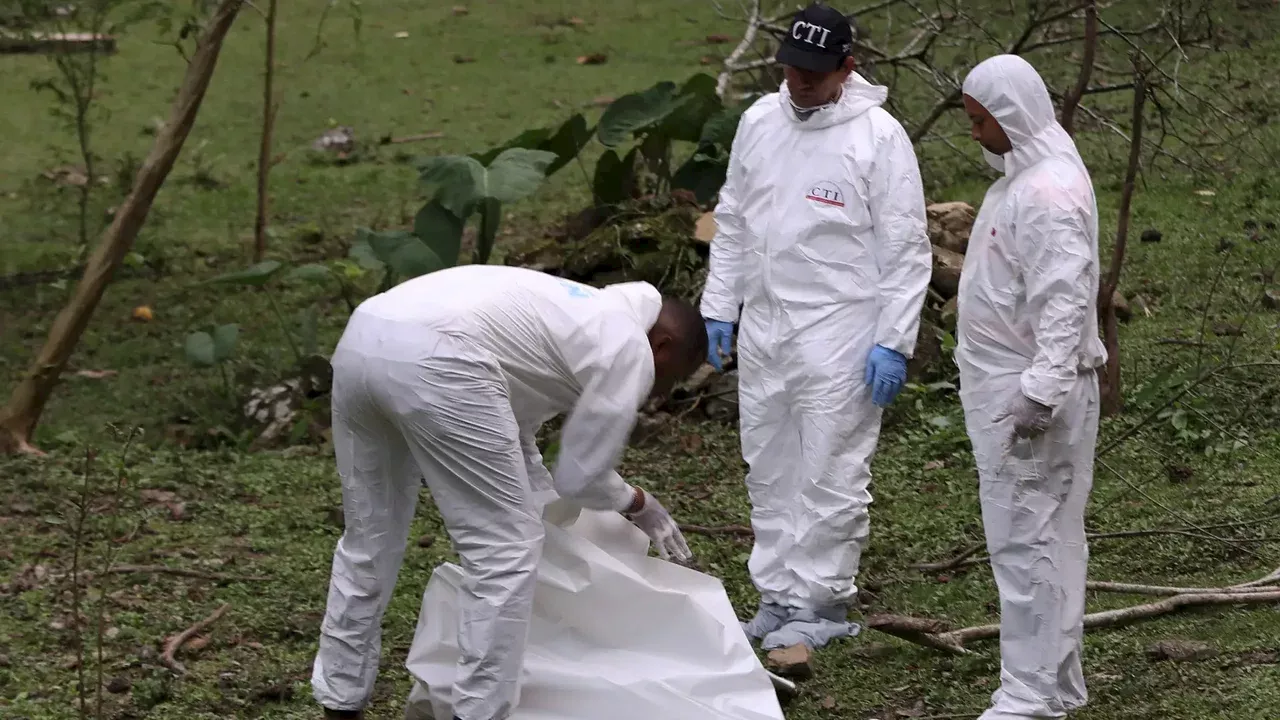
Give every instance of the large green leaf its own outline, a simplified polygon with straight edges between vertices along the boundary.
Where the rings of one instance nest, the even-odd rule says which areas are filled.
[[[271,280],[284,266],[279,261],[268,260],[256,264],[246,269],[224,274],[208,280],[205,284],[236,284],[250,286],[262,286]]]
[[[725,149],[730,149],[742,115],[751,103],[745,102],[737,105],[723,108],[708,118],[702,128],[702,132],[698,140],[699,145],[713,145]]]
[[[492,199],[486,199],[480,205],[480,224],[474,261],[478,264],[487,264],[495,244],[497,232],[501,217],[501,203]]]
[[[390,269],[392,273],[401,279],[411,279],[446,267],[442,260],[421,240],[411,233],[403,231],[390,231],[388,232],[372,232],[369,236],[369,245],[374,255]]]
[[[614,148],[628,141],[633,134],[656,125],[691,98],[678,96],[675,84],[665,80],[642,92],[629,94],[617,99],[606,108],[599,122],[597,133],[600,142],[607,147]]]
[[[704,205],[713,200],[726,179],[727,163],[715,160],[706,155],[696,154],[675,171],[672,181],[672,188],[692,191],[699,203]]]
[[[487,167],[504,151],[514,148],[537,149],[548,149],[543,146],[552,138],[552,132],[550,128],[536,128],[525,131],[503,144],[480,153],[472,154],[471,157],[475,159],[483,166]]]
[[[575,114],[560,126],[554,135],[537,147],[555,154],[557,158],[546,168],[546,173],[549,177],[570,162],[574,160],[590,141],[592,133],[583,114]]]
[[[631,170],[623,166],[623,161],[614,150],[608,150],[598,160],[595,168],[592,189],[596,205],[615,205],[624,202],[627,198],[625,187]]]
[[[367,228],[358,228],[356,238],[348,253],[348,257],[355,261],[363,270],[374,271],[384,269],[386,264],[374,253],[370,242],[370,238],[374,232]]]
[[[457,264],[465,221],[445,208],[438,200],[433,200],[422,207],[415,218],[414,235],[428,246],[445,267],[451,267]]]
[[[184,347],[185,356],[190,363],[199,367],[212,367],[217,363],[214,340],[208,332],[199,331],[189,334],[186,339]]]
[[[418,166],[421,182],[428,187],[434,198],[457,217],[465,219],[475,201],[485,196],[486,180],[486,168],[473,157],[453,155],[432,157],[420,162]]]
[[[230,358],[238,342],[239,326],[234,323],[217,326],[212,336],[213,357],[214,363],[220,363]]]
[[[694,143],[699,142],[706,122],[724,108],[716,90],[716,78],[704,73],[700,73],[691,77],[679,90],[678,96],[683,102],[667,116],[657,128],[656,133],[671,139]]]
[[[290,280],[296,280],[312,282],[324,282],[335,276],[334,274],[327,266],[317,263],[309,263],[293,268],[287,273],[286,278]]]
[[[546,178],[548,166],[558,158],[554,152],[517,147],[502,151],[486,167],[470,156],[441,156],[425,160],[419,164],[420,180],[434,192],[433,197],[458,218],[465,220],[473,210],[478,201],[489,198],[504,202],[514,202],[532,194]]]
[[[315,305],[310,305],[303,312],[300,327],[300,350],[304,356],[316,355],[318,347],[318,325],[319,321],[318,310]]]
[[[513,148],[502,152],[486,169],[487,185],[481,197],[492,199],[502,203],[511,203],[532,195],[546,178],[548,166],[557,159],[557,155],[551,152],[521,148]]]

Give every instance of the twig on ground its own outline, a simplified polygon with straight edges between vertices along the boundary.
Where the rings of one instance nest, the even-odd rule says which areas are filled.
[[[245,576],[158,565],[119,565],[108,568],[107,572],[114,574],[164,574],[222,582],[260,582],[270,580],[268,576]],[[80,577],[84,578],[96,574],[91,572],[81,572]]]
[[[383,145],[392,144],[400,144],[417,142],[432,139],[439,139],[445,136],[444,132],[440,131],[429,132],[401,137],[384,136],[379,143]]]
[[[923,572],[935,572],[955,569],[964,565],[966,561],[985,547],[985,542],[979,542],[965,548],[956,555],[947,560],[933,563],[923,563],[911,565],[911,569],[919,570]]]
[[[751,527],[738,525],[716,526],[686,525],[680,525],[680,529],[683,533],[698,534],[712,536],[722,535],[737,536],[753,536],[753,531]]]
[[[177,635],[166,641],[164,650],[161,659],[164,665],[177,674],[182,675],[186,673],[186,669],[175,657],[178,650],[192,638],[207,628],[223,616],[230,607],[230,603],[225,603],[208,617],[196,623]]]

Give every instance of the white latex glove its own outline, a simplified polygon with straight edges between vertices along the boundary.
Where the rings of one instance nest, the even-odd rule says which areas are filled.
[[[1048,428],[1052,419],[1052,408],[1032,400],[1019,393],[1015,399],[1008,408],[992,419],[996,423],[1000,423],[1007,419],[1011,419],[1013,424],[1012,431],[1005,444],[1011,447],[1016,438],[1029,439],[1042,435]]]
[[[653,496],[646,491],[640,490],[642,496],[641,509],[627,515],[632,522],[649,536],[662,560],[675,560],[679,562],[686,562],[692,559],[692,554],[677,524],[672,517]]]

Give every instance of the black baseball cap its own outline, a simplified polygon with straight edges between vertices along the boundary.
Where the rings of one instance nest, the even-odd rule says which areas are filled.
[[[851,24],[843,13],[816,1],[797,13],[784,33],[775,59],[780,64],[817,72],[832,72],[840,68],[845,58],[852,54],[853,34]]]

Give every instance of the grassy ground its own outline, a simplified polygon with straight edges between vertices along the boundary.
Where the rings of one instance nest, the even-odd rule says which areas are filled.
[[[234,443],[199,451],[175,443],[174,426],[206,427],[231,414],[218,398],[219,377],[187,367],[181,356],[184,335],[210,323],[242,323],[238,378],[268,379],[285,366],[288,352],[261,293],[222,294],[193,283],[245,263],[252,222],[262,25],[248,13],[234,29],[197,127],[137,246],[147,269],[111,286],[36,437],[50,457],[0,462],[0,717],[73,718],[76,676],[66,573],[73,563],[74,500],[83,483],[85,448],[98,449],[82,567],[101,567],[102,537],[120,538],[118,564],[162,564],[259,579],[222,581],[166,575],[118,574],[94,583],[82,603],[92,627],[102,597],[107,718],[317,717],[306,682],[324,600],[330,555],[341,530],[338,486],[327,447],[251,453]],[[286,3],[281,25],[280,151],[298,149],[273,172],[273,258],[294,259],[341,255],[355,225],[400,223],[415,206],[415,174],[386,149],[373,161],[342,167],[309,163],[301,149],[333,123],[353,126],[361,138],[442,130],[446,137],[399,150],[424,153],[472,151],[613,96],[702,70],[701,57],[726,51],[703,38],[740,29],[700,3],[479,2],[459,17],[447,5],[387,0],[365,4],[361,38],[335,13],[320,56],[303,61],[315,38],[315,14]],[[1265,225],[1280,219],[1280,198],[1266,173],[1246,172],[1228,182],[1152,175],[1135,202],[1134,229],[1159,228],[1163,242],[1132,244],[1123,287],[1147,305],[1121,332],[1131,406],[1104,424],[1102,446],[1141,423],[1170,392],[1155,381],[1165,369],[1275,360],[1277,315],[1257,302],[1263,287],[1253,275],[1280,265],[1280,235]],[[1094,531],[1212,525],[1280,514],[1280,408],[1274,370],[1256,367],[1215,376],[1102,458],[1089,518]],[[929,615],[979,624],[996,618],[991,573],[982,565],[941,576],[911,571],[909,564],[941,559],[981,537],[975,478],[955,395],[945,387],[907,392],[888,417],[875,469],[873,531],[861,581],[870,610]],[[1280,616],[1273,607],[1197,610],[1087,638],[1086,665],[1093,699],[1082,720],[1273,718],[1280,703]],[[796,720],[978,714],[998,680],[998,648],[989,643],[960,659],[868,633],[819,653],[817,674],[787,713]],[[42,171],[71,161],[69,135],[48,118],[49,99],[27,89],[50,68],[39,58],[3,56],[0,125],[0,256],[7,274],[64,266],[78,255],[72,192],[38,177]],[[1280,563],[1275,520],[1210,532],[1095,541],[1091,578],[1210,587],[1259,577]],[[623,473],[653,489],[682,521],[706,525],[742,524],[748,513],[734,429],[689,421],[628,452]],[[95,146],[108,169],[146,153],[150,119],[165,114],[182,61],[139,28],[109,62]],[[447,539],[430,504],[424,502],[386,626],[384,663],[372,717],[396,718],[409,686],[403,663],[429,571],[448,556]],[[47,283],[0,290],[0,385],[9,388],[42,340],[68,288]],[[742,539],[694,536],[690,543],[745,615],[753,604]],[[583,201],[580,178],[564,171],[538,196],[507,215],[506,229],[521,235]],[[158,642],[223,604],[232,605],[200,648],[183,655],[189,674],[177,679],[157,662]],[[346,318],[342,303],[315,290],[288,289],[277,296],[289,315],[314,302],[322,308],[321,346],[331,347]],[[1105,236],[1113,228],[1120,181],[1099,137],[1084,141],[1097,178]],[[1167,637],[1209,642],[1218,655],[1191,663],[1154,662],[1144,649]],[[949,172],[932,176],[933,198],[981,200],[982,180]],[[1275,76],[1275,41],[1232,59],[1262,79]],[[124,492],[111,492],[123,444],[109,424],[144,428],[126,463]],[[1093,595],[1091,610],[1141,602],[1137,597]],[[95,217],[121,197],[115,181],[95,199]],[[578,66],[576,56],[606,52],[604,65]],[[150,324],[129,320],[138,304],[155,310]],[[1250,240],[1245,221],[1257,221],[1260,241]],[[92,687],[99,663],[84,668]]]

